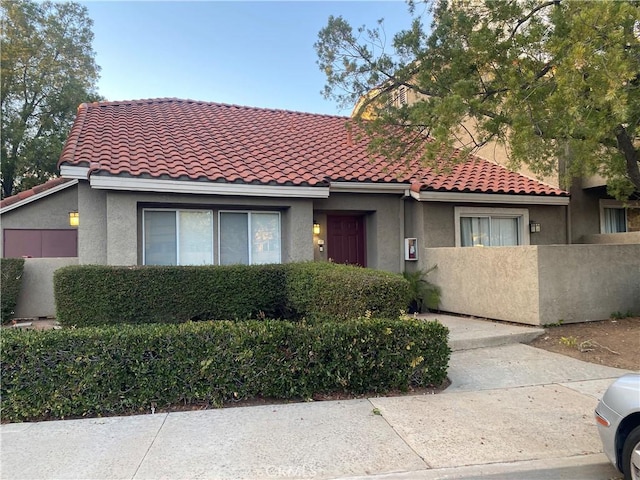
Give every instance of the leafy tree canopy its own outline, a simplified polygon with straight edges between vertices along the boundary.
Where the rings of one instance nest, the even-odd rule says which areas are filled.
[[[95,91],[99,69],[94,60],[92,22],[85,7],[73,2],[36,2],[29,0],[3,0],[1,7],[2,20],[1,33],[1,80],[0,103],[2,119],[1,162],[2,197],[6,197],[33,186],[55,176],[57,163],[64,143],[80,103],[99,99]]]
[[[606,177],[610,194],[622,199],[640,191],[640,174],[638,162],[640,107],[640,1],[532,0],[432,0],[424,8],[432,22],[427,30],[417,12],[424,4],[410,1],[408,5],[415,19],[408,29],[397,33],[387,46],[382,20],[376,27],[353,29],[342,17],[330,17],[315,43],[319,66],[326,74],[325,97],[337,100],[342,106],[360,104],[354,115],[356,119],[374,118],[363,123],[375,148],[397,161],[419,152],[424,162],[433,166],[438,155],[464,143],[463,151],[471,153],[492,140],[508,146],[512,168],[518,169],[522,163],[541,176],[559,171],[563,180],[598,173]],[[388,102],[402,85],[416,96],[418,101],[394,107]],[[425,142],[401,141],[392,133],[397,127],[413,132],[405,138],[433,138],[426,150],[417,148]]]

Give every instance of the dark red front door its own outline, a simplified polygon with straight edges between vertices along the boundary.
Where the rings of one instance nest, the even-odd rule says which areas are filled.
[[[360,216],[333,216],[329,215],[327,218],[327,248],[328,256],[333,262],[338,263],[366,266],[364,217]]]

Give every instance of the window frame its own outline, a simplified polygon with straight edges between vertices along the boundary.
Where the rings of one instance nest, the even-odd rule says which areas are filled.
[[[211,235],[212,255],[212,263],[202,265],[216,265],[215,246],[215,242],[216,238],[215,233],[215,210],[208,208],[157,208],[153,207],[149,208],[146,207],[142,209],[142,265],[147,265],[146,260],[146,227],[145,229],[146,215],[146,211],[165,212],[173,212],[175,215],[176,224],[175,237],[176,259],[176,266],[187,266],[180,263],[180,229],[179,212],[190,212],[211,213],[212,221]],[[153,266],[157,264],[149,264]]]
[[[529,218],[529,210],[525,208],[505,208],[483,207],[454,207],[455,237],[455,247],[462,247],[461,242],[461,218],[489,218],[491,223],[491,218],[514,218],[518,219],[518,230],[520,242],[517,246],[525,246],[530,245]]]
[[[600,231],[600,234],[610,234],[614,235],[618,233],[625,233],[629,231],[629,228],[627,214],[627,209],[621,201],[608,199],[600,199],[599,202]],[[624,215],[625,232],[615,232],[607,233],[606,230],[605,209],[612,209],[623,210]]]
[[[228,213],[243,214],[247,214],[247,221],[248,257],[249,263],[246,265],[253,265],[252,259],[251,236],[252,222],[251,218],[253,214],[273,214],[277,215],[278,221],[278,226],[279,242],[280,246],[278,254],[278,263],[282,264],[282,216],[280,211],[266,210],[247,210],[225,209],[221,209],[217,211],[217,264],[221,265],[222,256],[221,247],[222,249],[221,234],[222,236],[221,220],[222,214]]]

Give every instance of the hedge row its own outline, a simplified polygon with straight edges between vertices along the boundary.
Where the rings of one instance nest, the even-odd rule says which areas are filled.
[[[71,266],[60,269],[54,274],[54,284],[57,320],[65,326],[92,326],[119,323],[180,323],[191,320],[240,320],[260,318],[312,319],[323,318],[344,319],[357,317],[367,311],[383,317],[396,317],[408,304],[408,284],[401,276],[375,270],[325,263],[293,263],[295,264],[243,266],[153,267]]]
[[[1,284],[0,288],[1,318],[2,323],[8,322],[14,313],[21,287],[22,281],[22,277],[24,266],[24,259],[20,258],[0,258]]]
[[[441,324],[410,319],[365,319],[343,322],[309,323],[272,320],[237,322],[193,322],[177,325],[123,325],[99,328],[68,329],[48,331],[6,331],[1,338],[1,415],[4,421],[20,421],[149,412],[152,407],[162,409],[177,405],[199,405],[220,406],[225,403],[254,398],[305,399],[317,394],[340,392],[352,394],[379,393],[416,386],[439,385],[445,380],[450,351],[447,345],[448,329]]]

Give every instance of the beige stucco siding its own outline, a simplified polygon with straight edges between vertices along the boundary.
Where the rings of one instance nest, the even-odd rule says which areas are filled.
[[[7,229],[75,229],[69,225],[69,212],[78,210],[77,185],[73,185],[12,210],[7,211],[1,215],[0,220],[2,230]],[[4,254],[3,249],[4,239],[0,240],[0,257]]]

